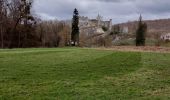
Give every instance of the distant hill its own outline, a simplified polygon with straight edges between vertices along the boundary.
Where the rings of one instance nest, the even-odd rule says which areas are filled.
[[[170,33],[170,19],[159,19],[155,20],[147,20],[143,21],[146,22],[148,26],[148,32],[151,33],[161,33],[159,34],[166,33]],[[128,27],[130,33],[134,33],[137,28],[138,22],[136,21],[131,21],[131,22],[116,24],[123,28],[124,27]]]

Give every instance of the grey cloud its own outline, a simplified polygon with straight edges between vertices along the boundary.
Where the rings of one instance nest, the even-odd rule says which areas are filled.
[[[87,16],[94,18],[98,13],[102,15],[104,18],[108,19],[112,18],[114,23],[127,22],[125,21],[132,20],[137,20],[139,15],[141,12],[145,19],[162,18],[168,18],[170,15],[170,0],[125,0],[47,0],[34,0],[34,5],[33,7],[36,13],[43,17],[43,19],[55,19],[53,18],[62,19],[71,19],[72,15],[73,9],[76,8],[79,10],[80,15]]]
[[[148,0],[148,2],[144,2],[140,1],[136,2],[136,8],[140,9],[138,10],[144,13],[151,13],[155,14],[168,13],[170,12],[170,5],[169,7],[170,3],[170,0]]]

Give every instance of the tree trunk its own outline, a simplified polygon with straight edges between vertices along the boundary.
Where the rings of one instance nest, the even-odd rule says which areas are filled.
[[[1,48],[4,48],[4,36],[1,28]]]
[[[20,48],[21,40],[21,33],[19,31],[18,43],[18,48]]]
[[[2,25],[1,27],[1,31],[0,29],[1,35],[1,48],[4,48],[4,41],[3,36],[4,38],[3,34]]]

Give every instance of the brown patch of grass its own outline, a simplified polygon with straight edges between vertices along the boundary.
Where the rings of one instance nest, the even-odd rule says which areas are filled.
[[[139,52],[151,52],[166,53],[170,53],[170,48],[168,47],[163,47],[149,46],[143,46],[139,47],[131,46],[112,46],[114,47],[106,48],[103,47],[97,48],[94,49],[103,50],[109,50],[120,51],[124,51]]]

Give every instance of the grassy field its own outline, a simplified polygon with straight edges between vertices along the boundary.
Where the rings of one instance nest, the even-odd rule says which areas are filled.
[[[128,52],[120,52],[105,50],[86,49],[76,48],[61,48],[57,49],[22,49],[4,50],[0,50],[0,100],[66,100],[95,100],[93,99],[102,100],[164,100],[170,99],[170,54],[160,53],[150,53]]]

